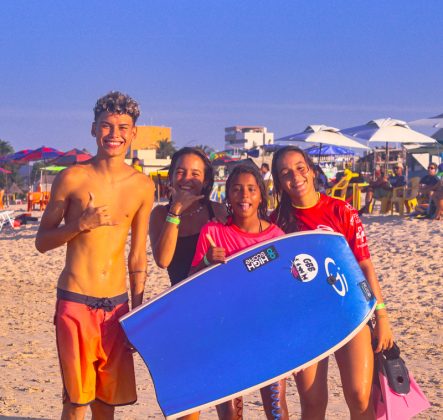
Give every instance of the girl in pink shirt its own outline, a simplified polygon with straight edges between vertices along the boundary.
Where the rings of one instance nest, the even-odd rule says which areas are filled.
[[[266,193],[265,186],[258,169],[251,165],[237,165],[226,182],[226,191],[228,212],[229,216],[226,224],[218,222],[210,222],[203,227],[200,234],[192,264],[191,274],[211,265],[226,262],[226,257],[252,245],[284,234],[282,230],[268,221]],[[289,419],[285,396],[286,385],[284,379],[261,389],[262,398],[267,419]],[[243,401],[241,397],[218,405],[217,410],[220,419],[233,419],[242,418]]]

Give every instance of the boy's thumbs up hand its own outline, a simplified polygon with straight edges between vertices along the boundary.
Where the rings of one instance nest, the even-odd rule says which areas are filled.
[[[79,227],[81,231],[88,231],[96,228],[102,226],[113,226],[118,224],[113,222],[112,222],[109,210],[109,206],[106,205],[95,207],[94,201],[95,197],[93,193],[89,191],[89,200],[85,209],[81,215],[79,221]]]

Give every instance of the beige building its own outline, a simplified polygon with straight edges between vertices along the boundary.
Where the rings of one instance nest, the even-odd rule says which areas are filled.
[[[144,173],[148,174],[153,171],[156,171],[169,165],[172,159],[156,159],[156,153],[157,145],[160,140],[164,140],[171,141],[171,127],[153,126],[137,126],[137,134],[128,151],[126,157],[125,162],[130,165],[132,162],[132,158],[136,157],[140,159],[143,170]]]
[[[134,139],[128,152],[128,158],[131,158],[137,156],[136,151],[141,150],[152,149],[156,149],[158,141],[163,140],[171,141],[171,127],[153,126],[137,126],[137,134],[135,139]]]
[[[146,174],[159,170],[170,165],[171,161],[171,158],[163,159],[156,159],[156,149],[141,149],[134,151],[133,157],[137,157],[140,160],[143,171]],[[131,165],[132,159],[127,158],[125,161],[127,164]]]
[[[272,132],[268,132],[266,127],[260,126],[234,126],[225,128],[225,149],[248,149],[274,143],[274,135]]]

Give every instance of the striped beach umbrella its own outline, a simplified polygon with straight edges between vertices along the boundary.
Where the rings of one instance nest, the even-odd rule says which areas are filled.
[[[27,154],[21,159],[20,160],[24,162],[47,160],[53,159],[63,154],[64,153],[56,149],[49,147],[43,146],[39,148],[31,151],[31,152]]]
[[[50,164],[64,166],[71,165],[86,161],[94,157],[87,151],[74,148],[63,154],[54,159]]]

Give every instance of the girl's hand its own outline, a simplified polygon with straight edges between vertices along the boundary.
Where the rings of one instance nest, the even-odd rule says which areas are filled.
[[[171,187],[170,189],[171,195],[171,204],[170,208],[172,213],[179,215],[184,211],[190,207],[197,201],[205,197],[202,195],[195,195],[188,192],[180,190],[178,192],[175,188]]]
[[[211,246],[208,250],[206,254],[207,259],[211,264],[224,263],[226,262],[226,252],[224,248],[220,247],[213,247]]]
[[[377,348],[375,349],[375,353],[392,348],[394,340],[393,339],[393,335],[386,312],[384,310],[382,314],[376,314],[376,323],[374,329],[374,335],[377,342]]]

